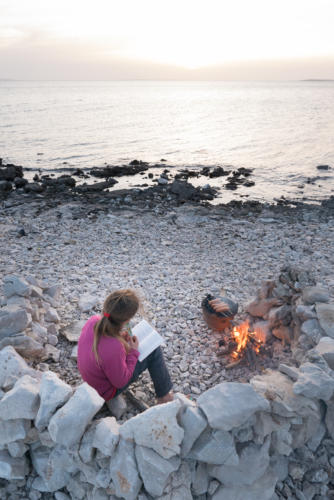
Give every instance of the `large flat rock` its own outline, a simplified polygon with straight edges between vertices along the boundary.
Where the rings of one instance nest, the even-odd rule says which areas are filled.
[[[199,407],[205,414],[212,428],[228,431],[243,424],[257,411],[268,411],[270,408],[268,401],[254,390],[250,384],[246,384],[233,382],[224,382],[204,392],[197,401]]]
[[[123,424],[120,428],[120,433],[124,438],[133,440],[139,445],[148,447],[154,450],[164,458],[169,458],[180,453],[180,446],[184,435],[184,431],[179,425],[176,417],[181,407],[181,402],[177,400],[171,401],[173,402],[155,406],[132,418]]]

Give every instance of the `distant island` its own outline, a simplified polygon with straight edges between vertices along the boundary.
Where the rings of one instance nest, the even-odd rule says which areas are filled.
[[[334,79],[304,79],[300,81],[313,82],[333,82],[334,80]]]

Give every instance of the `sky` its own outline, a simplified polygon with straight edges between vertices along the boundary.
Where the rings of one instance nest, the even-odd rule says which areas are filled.
[[[143,79],[220,80],[259,80],[334,79],[334,0],[93,0],[0,0],[0,79],[113,80]]]

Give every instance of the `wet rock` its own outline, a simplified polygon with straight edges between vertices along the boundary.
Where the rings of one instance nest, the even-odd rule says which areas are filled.
[[[0,180],[0,192],[6,193],[7,192],[11,191],[13,186],[11,182],[3,180]]]
[[[233,428],[241,425],[245,422],[256,412],[261,410],[268,411],[269,407],[268,401],[254,391],[250,384],[243,384],[232,382],[224,382],[204,392],[197,401],[199,407],[205,414],[211,427],[215,429],[219,429],[227,431]]]
[[[10,165],[5,166],[2,168],[0,168],[0,181],[4,180],[7,181],[13,181],[17,177],[22,178],[23,176],[23,169],[21,166],[17,166],[9,164]]]
[[[28,182],[23,188],[26,193],[41,193],[45,190],[45,186],[42,185],[36,182],[30,183]]]
[[[117,183],[118,182],[114,179],[108,179],[107,181],[99,182],[94,184],[88,185],[81,185],[76,187],[76,191],[80,193],[92,193],[102,191],[111,187]]]

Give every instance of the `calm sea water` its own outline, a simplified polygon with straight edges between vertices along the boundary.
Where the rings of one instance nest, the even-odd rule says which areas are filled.
[[[87,168],[108,164],[124,164],[135,158],[150,162],[159,162],[162,157],[172,166],[228,165],[253,168],[256,186],[247,190],[251,198],[271,198],[280,195],[318,199],[334,193],[334,82],[42,82],[0,81],[0,157],[9,162],[44,169],[59,169],[65,166]],[[318,164],[329,164],[332,168],[327,173],[316,170]],[[321,176],[302,188],[308,177]]]

